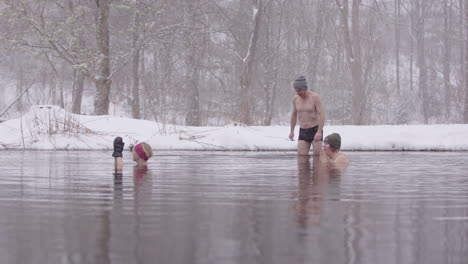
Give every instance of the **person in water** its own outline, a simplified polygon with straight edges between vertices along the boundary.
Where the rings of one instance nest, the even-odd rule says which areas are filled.
[[[323,144],[323,150],[321,151],[320,158],[321,163],[331,165],[337,168],[341,169],[345,168],[349,165],[350,161],[346,155],[341,151],[341,136],[337,133],[333,133],[324,138]]]
[[[133,151],[133,159],[136,163],[135,170],[147,170],[147,163],[149,159],[153,156],[153,152],[151,146],[145,142],[141,142],[134,146]],[[122,154],[124,147],[125,143],[121,137],[116,137],[113,144],[114,146],[114,151],[112,155],[115,159],[114,164],[116,174],[121,174],[123,167],[123,154]]]
[[[151,146],[145,142],[141,142],[133,147],[133,159],[136,163],[133,168],[134,198],[137,211],[143,211],[145,208],[138,205],[143,204],[151,199],[152,185],[152,174],[150,170],[148,170],[148,160],[153,156],[153,152]],[[112,155],[114,158],[115,171],[114,176],[114,197],[115,201],[119,201],[115,205],[122,204],[124,189],[123,182],[123,152],[125,143],[121,137],[116,137],[113,144],[114,148]]]
[[[296,94],[293,98],[292,105],[293,103],[293,110],[291,115],[289,140],[294,140],[294,132],[297,121],[299,121],[299,133],[297,151],[299,155],[308,155],[312,144],[313,148],[313,156],[319,156],[322,146],[323,132],[325,117],[323,108],[320,97],[317,93],[308,91],[308,85],[305,77],[301,76],[293,82],[293,87]]]

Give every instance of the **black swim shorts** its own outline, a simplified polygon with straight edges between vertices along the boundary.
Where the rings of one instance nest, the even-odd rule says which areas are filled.
[[[319,126],[314,126],[316,127],[308,128],[300,128],[299,135],[299,140],[303,140],[308,142],[312,142],[314,139],[315,134],[317,133],[318,127]],[[322,141],[323,139],[323,134],[321,139]]]

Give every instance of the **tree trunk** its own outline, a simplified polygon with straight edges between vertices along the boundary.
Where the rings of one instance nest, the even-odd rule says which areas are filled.
[[[199,92],[200,72],[198,68],[194,63],[195,63],[194,55],[191,55],[192,58],[189,59],[192,64],[188,70],[189,72],[189,83],[187,87],[188,89],[188,107],[185,121],[187,126],[201,126],[201,122],[199,96]]]
[[[94,100],[94,110],[96,115],[107,115],[109,111],[109,95],[111,86],[110,73],[110,64],[109,41],[109,27],[108,22],[110,5],[109,4],[109,0],[96,0],[98,10],[97,19],[97,43],[99,55],[98,68],[98,75],[95,80],[96,88],[96,92]]]
[[[59,76],[57,81],[59,85],[59,103],[58,103],[61,108],[64,109],[65,109],[64,91],[64,81]]]
[[[459,19],[458,23],[459,23],[458,33],[460,37],[458,42],[460,47],[459,60],[459,66],[460,64],[459,72],[459,76],[460,76],[458,85],[457,90],[457,94],[464,94],[466,78],[465,77],[465,43],[467,38],[468,31],[465,33],[467,25],[464,20],[464,12],[465,12],[464,8],[466,8],[464,4],[465,0],[459,0]],[[464,98],[458,98],[457,103],[461,102],[462,108],[462,112],[464,105]],[[461,118],[463,121],[463,114]]]
[[[202,35],[205,33],[195,32],[201,25],[194,19],[198,16],[199,0],[187,0],[185,13],[186,17],[185,22],[186,29],[185,36],[185,44],[188,54],[186,55],[187,77],[188,82],[186,88],[188,89],[187,94],[188,94],[187,111],[185,117],[185,124],[191,126],[200,126],[201,124],[199,91],[200,73],[199,64],[200,66],[205,43],[204,43]]]
[[[163,113],[162,108],[163,103],[162,94],[162,81],[164,74],[162,71],[160,76],[159,74],[158,76],[159,69],[158,65],[158,61],[162,60],[164,58],[159,58],[156,50],[153,50],[153,75],[152,77],[153,85],[150,86],[153,90],[153,95],[155,92],[156,96],[156,99],[160,106],[161,106],[161,110],[160,113]],[[158,111],[154,109],[156,109],[160,110],[157,108],[158,104],[155,104],[151,103],[152,105],[152,111],[154,119],[154,120],[158,121],[159,120],[158,115]],[[162,121],[164,124],[164,118]]]
[[[283,19],[284,13],[281,9],[278,22],[279,26],[275,27],[273,19],[274,14],[272,8],[273,4],[270,4],[268,10],[264,12],[265,18],[265,24],[270,25],[267,31],[266,41],[266,45],[265,49],[267,53],[265,61],[265,83],[264,87],[265,91],[265,116],[263,121],[263,125],[270,126],[272,121],[275,107],[277,94],[278,84],[278,58],[277,54],[279,53],[278,48],[281,41]],[[274,36],[277,39],[273,39]]]
[[[451,40],[450,40],[452,33],[451,27],[452,23],[452,5],[451,0],[444,0],[444,51],[443,65],[444,87],[444,107],[445,105],[444,112],[444,120],[448,123],[450,119],[451,101],[451,86],[450,82],[451,76],[451,67],[450,63],[451,57]]]
[[[424,0],[415,0],[413,24],[413,34],[415,35],[417,50],[417,61],[419,69],[419,90],[420,96],[422,100],[422,112],[425,124],[429,124],[429,111],[428,107],[429,103],[428,91],[427,82],[427,68],[425,54],[425,40],[424,36],[425,32],[425,5]]]
[[[255,70],[254,67],[258,40],[260,32],[260,28],[262,13],[262,0],[254,0],[253,11],[254,9],[253,22],[253,29],[250,38],[250,40],[246,56],[243,60],[240,82],[241,87],[240,92],[241,101],[240,108],[240,114],[241,112],[240,120],[243,124],[247,125],[251,125],[253,123],[252,112],[252,104],[253,75]]]
[[[352,23],[351,28],[353,39],[351,37],[349,30],[348,18],[349,14],[348,4],[348,0],[343,0],[343,6],[340,5],[339,0],[336,0],[341,13],[341,20],[345,43],[347,60],[350,69],[352,81],[352,107],[353,123],[356,125],[364,125],[364,119],[365,103],[363,81],[361,50],[360,37],[360,15],[359,8],[360,0],[353,0],[352,11],[352,18],[351,16]]]
[[[18,102],[16,106],[17,111],[20,112],[22,111],[23,107],[23,100],[21,96],[19,96],[23,94],[24,79],[24,75],[23,68],[21,62],[18,63],[19,67],[18,72],[17,71],[16,86],[17,90]]]
[[[140,65],[141,70],[140,71],[142,79],[141,84],[141,90],[144,92],[143,95],[142,101],[140,101],[143,110],[141,113],[141,118],[147,120],[148,118],[148,110],[150,106],[149,103],[149,97],[153,97],[149,88],[149,85],[150,81],[148,77],[147,70],[147,68],[145,60],[146,54],[146,49],[141,47],[140,52],[140,61],[141,67]],[[149,96],[145,97],[147,95]]]
[[[85,74],[82,70],[78,69],[79,70],[74,70],[75,72],[74,77],[75,75],[74,82],[72,93],[72,107],[71,112],[77,114],[81,114],[81,108],[83,93],[84,88]]]
[[[422,101],[422,112],[425,124],[429,124],[429,116],[428,107],[429,101],[427,87],[427,66],[425,58],[425,42],[423,38],[419,38],[418,40],[417,38],[417,58],[419,70],[419,90]]]
[[[199,93],[200,72],[199,68],[197,64],[200,62],[201,56],[198,55],[200,51],[201,47],[197,47],[198,40],[193,39],[190,44],[189,53],[187,59],[187,69],[188,85],[187,83],[188,105],[187,112],[185,117],[185,121],[186,125],[191,126],[200,126],[201,124],[200,112]],[[199,38],[194,33],[192,38]]]
[[[174,69],[172,63],[172,59],[174,55],[173,46],[169,44],[165,44],[159,60],[161,63],[160,70],[162,74],[160,81],[159,87],[160,109],[161,121],[164,126],[167,122],[168,116],[168,106],[171,102],[168,102],[170,89],[174,84],[174,82],[171,77],[173,73]],[[157,64],[154,64],[154,70],[157,71]]]
[[[48,76],[49,95],[48,98],[47,104],[56,105],[58,105],[57,93],[56,88],[56,81],[55,76]]]
[[[400,82],[400,22],[401,0],[395,0],[395,52],[395,59],[396,79],[396,83],[397,93],[399,94],[401,93]]]
[[[355,124],[360,125],[364,125],[364,118],[366,106],[365,103],[365,98],[363,81],[362,58],[361,54],[360,31],[360,4],[361,0],[353,0],[352,13],[352,33],[353,39],[352,44],[353,46],[354,56],[352,61],[350,61],[352,78],[353,82],[353,96],[352,94],[353,106],[354,120]]]
[[[412,38],[410,38],[410,54],[409,69],[409,73],[410,91],[413,91],[414,86],[413,81],[413,75],[414,57],[414,39]]]
[[[138,6],[138,0],[134,4],[134,19],[132,29],[132,48],[133,50],[132,67],[132,117],[135,119],[141,119],[140,110],[140,105],[139,73],[140,51],[138,42],[139,34],[139,24],[140,22]]]
[[[318,93],[320,93],[320,87],[316,84],[317,76],[317,69],[319,62],[320,55],[323,50],[321,47],[323,40],[323,28],[325,12],[325,1],[318,1],[318,5],[316,8],[316,13],[315,17],[316,19],[314,35],[310,34],[307,34],[307,38],[308,52],[309,56],[307,68],[309,83],[313,88],[312,89]]]
[[[468,5],[465,0],[465,4],[464,8],[465,12],[464,18],[465,38],[465,65],[464,69],[465,71],[464,75],[465,90],[464,111],[464,123],[468,125],[468,66],[467,68],[468,62]]]

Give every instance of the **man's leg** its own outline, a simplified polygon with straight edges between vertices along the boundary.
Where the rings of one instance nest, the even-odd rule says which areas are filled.
[[[311,147],[311,142],[309,142],[302,140],[298,140],[298,148],[297,146],[298,155],[308,155]]]
[[[313,141],[312,146],[313,144],[313,155],[315,156],[319,156],[322,149],[322,141],[318,141],[318,142]]]

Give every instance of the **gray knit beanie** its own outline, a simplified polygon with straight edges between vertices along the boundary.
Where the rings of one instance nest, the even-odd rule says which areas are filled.
[[[333,133],[325,137],[324,142],[329,144],[331,148],[335,149],[336,150],[340,150],[341,146],[341,138],[339,134],[337,133]]]
[[[296,89],[300,89],[305,91],[308,90],[307,82],[305,77],[303,76],[301,76],[296,79],[295,80],[293,84],[293,88]]]

